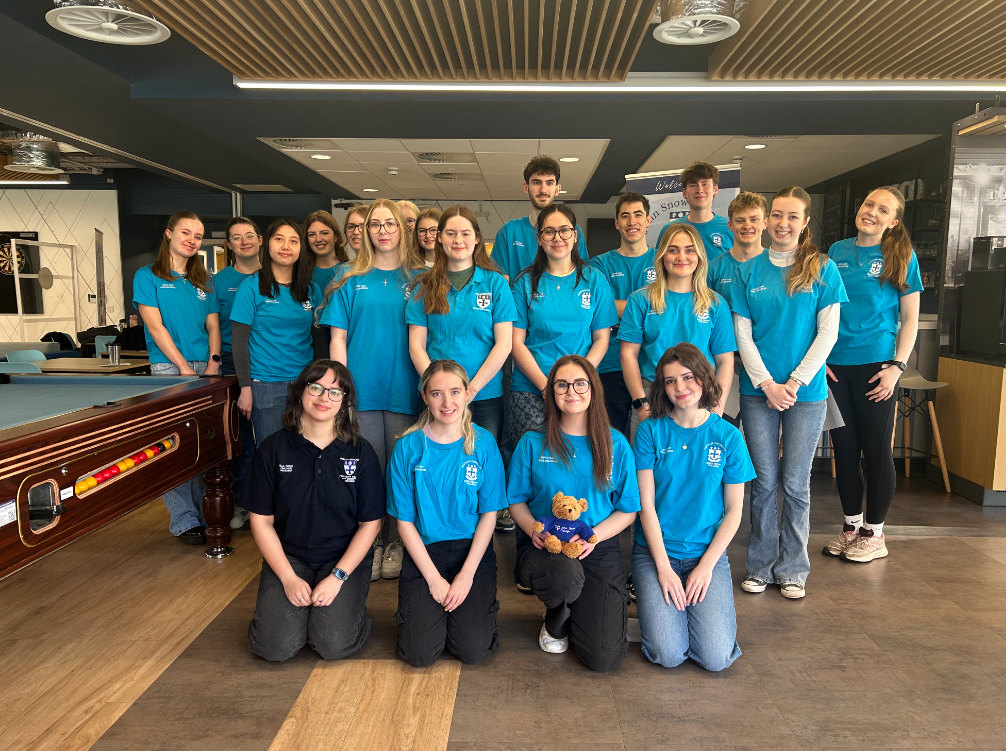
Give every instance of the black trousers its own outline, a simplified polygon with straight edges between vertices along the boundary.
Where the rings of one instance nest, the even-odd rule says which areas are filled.
[[[598,374],[604,389],[604,401],[611,425],[629,438],[629,423],[632,399],[623,378],[623,372],[619,371]]]
[[[499,606],[496,596],[496,558],[491,541],[476,570],[469,594],[457,609],[449,613],[433,599],[427,583],[406,549],[399,580],[396,655],[416,667],[429,666],[447,649],[465,663],[475,663],[498,648],[497,613]],[[425,547],[436,568],[448,582],[453,581],[465,562],[473,540],[438,541]]]
[[[828,381],[846,425],[830,431],[835,457],[838,490],[845,516],[854,516],[863,512],[864,485],[866,502],[865,521],[871,525],[884,522],[894,496],[896,478],[891,442],[898,389],[887,401],[873,402],[865,395],[876,386],[870,379],[881,370],[881,363],[851,366],[829,365],[839,381]],[[865,483],[862,465],[865,464]]]
[[[309,606],[295,607],[287,598],[281,581],[267,563],[263,561],[255,612],[249,627],[249,646],[252,652],[270,661],[283,661],[295,656],[307,643],[326,661],[345,658],[358,651],[368,639],[372,619],[366,614],[366,602],[369,591],[371,567],[368,558],[349,575],[332,604],[326,607]],[[320,581],[331,573],[338,561],[334,560],[323,564],[309,564],[287,555],[295,573],[313,589]]]
[[[546,607],[545,626],[549,634],[557,638],[567,637],[575,653],[588,668],[597,671],[606,671],[616,666],[625,656],[627,649],[627,620],[628,596],[625,586],[625,572],[618,538],[608,539],[598,544],[585,560],[571,559],[562,554],[555,555],[533,546],[529,537],[517,528],[517,569],[519,581],[530,588]]]

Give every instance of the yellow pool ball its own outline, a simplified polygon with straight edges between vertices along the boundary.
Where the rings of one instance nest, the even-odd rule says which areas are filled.
[[[125,459],[124,459],[122,463],[124,464],[126,469],[130,469],[134,467],[135,463],[133,459],[129,458]]]
[[[125,470],[129,468],[129,466],[124,459],[123,461],[121,461],[117,462],[116,466],[119,468],[120,472]]]
[[[155,454],[152,449],[148,448],[144,449],[144,451],[148,459],[152,458],[156,455]]]
[[[75,493],[79,495],[89,489],[89,486],[86,481],[81,481],[76,483],[74,487]]]
[[[98,483],[97,479],[93,476],[87,478],[85,482],[89,489],[96,487]]]

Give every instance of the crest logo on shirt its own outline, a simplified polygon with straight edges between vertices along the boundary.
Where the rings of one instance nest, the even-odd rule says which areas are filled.
[[[307,300],[302,303],[302,307],[306,310],[311,310],[313,306],[312,307],[312,302],[309,300]]]
[[[709,323],[711,319],[710,318],[710,314],[708,310],[696,315],[696,320],[700,323]]]
[[[655,268],[651,266],[645,270],[645,275],[646,283],[653,283],[656,279],[656,273]]]
[[[723,445],[719,443],[709,443],[706,448],[707,455],[706,462],[707,466],[712,467],[718,467],[722,466],[722,462],[724,449]]]
[[[348,459],[344,458],[343,461],[344,471],[346,475],[354,475],[356,470],[359,459],[355,458],[350,458]]]
[[[591,294],[590,290],[585,290],[580,292],[581,303],[581,307],[589,310],[591,305]]]
[[[479,479],[479,465],[474,461],[468,461],[463,466],[465,473],[464,483],[470,486],[477,486]]]
[[[719,233],[714,233],[709,236],[714,246],[721,247],[723,244],[723,236]]]
[[[476,300],[477,307],[481,310],[485,310],[490,307],[492,298],[492,293],[477,293]]]
[[[205,301],[207,299],[207,295],[205,291],[197,288],[197,299],[201,301]]]
[[[867,274],[868,277],[873,278],[879,277],[883,270],[883,259],[874,259],[870,264]]]

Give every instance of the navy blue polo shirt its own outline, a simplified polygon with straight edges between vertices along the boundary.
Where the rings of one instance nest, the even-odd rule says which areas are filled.
[[[358,523],[381,519],[385,516],[386,488],[379,462],[373,447],[362,437],[354,447],[337,439],[322,450],[297,432],[283,429],[269,436],[258,445],[240,505],[251,513],[274,517],[274,526],[286,554],[308,564],[321,564],[337,560],[344,554],[358,528]]]

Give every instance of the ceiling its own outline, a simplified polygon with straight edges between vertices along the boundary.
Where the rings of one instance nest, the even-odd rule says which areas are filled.
[[[503,139],[495,140],[417,139],[260,138],[286,156],[310,168],[360,199],[378,198],[440,200],[524,200],[521,171],[532,157],[542,154],[561,159],[561,186],[566,200],[579,200],[607,145],[607,140],[563,140]]]
[[[700,159],[715,164],[731,164],[738,157],[742,158],[741,189],[759,192],[774,192],[789,185],[811,186],[929,140],[938,135],[873,135],[853,136],[821,135],[754,137],[750,136],[696,136],[668,137],[644,162],[639,172],[651,172],[683,168],[692,161]],[[766,148],[751,151],[745,146],[762,143]]]

